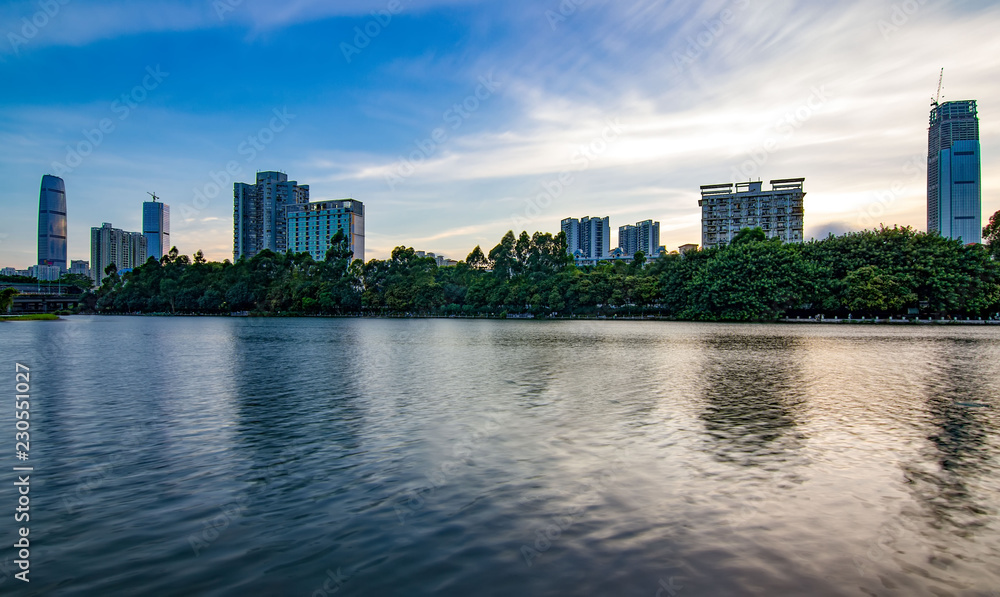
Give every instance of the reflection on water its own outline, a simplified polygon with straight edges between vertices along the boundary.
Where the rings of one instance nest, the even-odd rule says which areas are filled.
[[[940,595],[989,595],[1000,588],[1000,419],[1000,344],[998,330],[970,328],[732,325],[600,321],[570,322],[419,320],[74,317],[53,324],[0,324],[0,357],[32,366],[32,538],[32,584],[14,583],[9,549],[0,558],[0,592],[18,595],[413,595]],[[1,483],[0,504],[17,501],[11,483]]]
[[[806,383],[803,378],[798,354],[803,344],[803,339],[789,336],[733,335],[706,337],[702,351],[703,361],[700,376],[703,385],[704,409],[700,416],[704,423],[707,436],[706,443],[720,462],[728,462],[745,466],[763,466],[774,470],[793,457],[803,438],[796,428],[805,401]]]

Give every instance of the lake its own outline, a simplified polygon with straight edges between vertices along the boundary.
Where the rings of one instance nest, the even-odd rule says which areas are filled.
[[[7,472],[0,486],[4,538],[0,593],[20,595],[613,595],[674,596],[779,595],[925,595],[1000,596],[1000,330],[974,327],[702,324],[665,322],[97,317],[74,316],[58,322],[0,323],[0,348],[10,402],[15,392],[15,362],[30,366],[30,459],[15,460],[13,408],[6,407]],[[16,579],[15,466],[33,465],[30,484],[30,585]]]

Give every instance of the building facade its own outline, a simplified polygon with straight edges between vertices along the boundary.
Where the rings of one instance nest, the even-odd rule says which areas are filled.
[[[660,223],[650,220],[646,220],[633,225],[627,225],[619,227],[619,240],[618,247],[626,256],[633,256],[640,251],[648,258],[655,258],[661,253],[660,238]]]
[[[67,209],[65,189],[65,184],[62,178],[50,175],[43,175],[40,186],[37,251],[38,265],[58,267],[63,273],[68,269],[67,254]]]
[[[114,264],[119,272],[141,266],[147,259],[147,241],[145,236],[138,232],[129,232],[114,228],[111,223],[103,223],[101,227],[92,227],[91,232],[91,277],[98,286],[107,275],[105,271],[109,265]]]
[[[147,258],[152,257],[158,260],[170,250],[170,213],[169,206],[161,202],[157,202],[154,197],[154,201],[143,202],[142,223],[142,232],[147,242]]]
[[[89,262],[85,260],[73,260],[71,263],[69,273],[72,274],[92,277]]]
[[[288,249],[295,253],[309,252],[315,260],[323,261],[330,244],[330,239],[339,229],[346,234],[355,259],[365,260],[365,237],[364,206],[362,202],[350,199],[332,201],[321,201],[309,203],[289,205],[286,213],[287,229],[286,234]]]
[[[762,182],[730,183],[701,186],[701,198],[698,203],[702,208],[702,246],[707,249],[729,244],[740,229],[760,227],[768,238],[778,238],[784,242],[802,242],[804,225],[803,201],[805,195],[803,178],[770,180],[771,190],[763,191]]]
[[[27,275],[40,281],[54,281],[59,280],[64,272],[59,267],[54,265],[50,266],[46,265],[33,265],[28,268]]]
[[[242,257],[251,258],[265,249],[281,253],[288,251],[286,210],[287,206],[305,204],[309,202],[309,185],[300,185],[295,181],[289,181],[287,174],[280,172],[268,171],[256,173],[256,184],[234,183],[234,260]]]
[[[610,221],[608,217],[585,217],[581,219],[569,218],[562,220],[561,229],[567,236],[567,252],[571,254],[576,258],[596,259],[609,256],[610,250]]]
[[[982,241],[981,202],[981,167],[978,112],[976,100],[947,102],[934,106],[930,114],[928,149],[927,214],[928,232],[936,232],[947,238],[959,239],[966,243],[978,243]]]
[[[580,248],[580,220],[576,218],[566,218],[561,221],[561,230],[565,235],[567,243],[567,249],[568,253],[573,254]]]

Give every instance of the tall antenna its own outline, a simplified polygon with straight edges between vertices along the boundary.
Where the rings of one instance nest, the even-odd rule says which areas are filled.
[[[942,67],[940,72],[938,85],[936,97],[932,99],[932,107],[938,107],[941,96],[942,87],[943,81],[943,76],[944,68]]]
[[[154,193],[147,192],[147,194],[151,196],[154,202],[155,202],[160,198],[153,192]]]

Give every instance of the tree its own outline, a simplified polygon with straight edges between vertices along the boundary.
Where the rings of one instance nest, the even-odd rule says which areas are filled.
[[[203,252],[199,249],[194,255],[194,263],[197,264],[202,264],[206,263]]]
[[[983,230],[983,235],[984,243],[988,245],[990,251],[994,258],[1000,258],[1000,209],[991,216],[987,226]]]
[[[766,240],[766,235],[762,228],[758,227],[751,228],[747,227],[740,230],[734,236],[731,243],[731,246],[737,246],[743,244],[754,242],[758,242]]]
[[[844,303],[847,308],[854,312],[870,313],[899,311],[908,304],[916,302],[916,296],[909,288],[906,280],[903,276],[890,274],[876,266],[870,265],[856,269],[848,274],[845,281],[847,287]]]
[[[489,269],[489,263],[480,246],[476,245],[472,252],[466,257],[466,262],[470,268],[477,270],[484,270]]]
[[[0,291],[0,313],[7,313],[12,306],[14,297],[18,295],[19,291],[13,288],[7,288]]]

